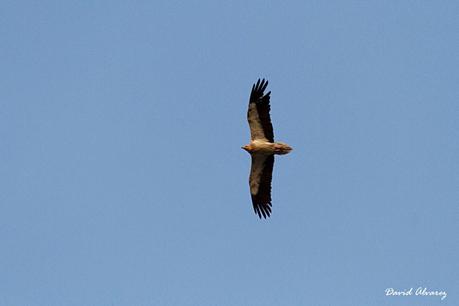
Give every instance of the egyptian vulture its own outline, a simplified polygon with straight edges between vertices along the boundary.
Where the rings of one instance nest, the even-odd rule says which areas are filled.
[[[249,144],[241,147],[251,155],[251,168],[249,180],[250,191],[254,210],[259,217],[265,218],[270,216],[271,212],[271,185],[275,154],[281,155],[288,154],[292,149],[289,145],[279,142],[274,142],[274,138],[273,129],[270,116],[270,91],[264,94],[268,81],[258,79],[257,83],[253,85],[250,96],[247,116],[251,135],[251,140]]]

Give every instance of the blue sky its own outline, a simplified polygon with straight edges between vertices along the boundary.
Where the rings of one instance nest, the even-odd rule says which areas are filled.
[[[459,122],[458,1],[230,1],[5,1],[0,3],[0,187],[0,305],[458,305],[459,239]],[[293,145],[293,153],[276,159],[273,178],[273,216],[268,220],[259,220],[253,212],[248,187],[249,155],[239,148],[250,140],[246,114],[250,88],[258,77],[267,77],[272,94],[272,116],[276,139]],[[384,290],[389,287],[401,290],[420,286],[448,292],[448,297],[385,297]]]

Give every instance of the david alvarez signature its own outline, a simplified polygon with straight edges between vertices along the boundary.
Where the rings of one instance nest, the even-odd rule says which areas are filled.
[[[431,290],[425,287],[419,287],[415,289],[412,286],[411,288],[404,290],[396,290],[393,288],[386,288],[385,291],[385,295],[388,296],[414,296],[412,295],[419,296],[439,296],[443,301],[447,296],[447,292],[445,291]]]

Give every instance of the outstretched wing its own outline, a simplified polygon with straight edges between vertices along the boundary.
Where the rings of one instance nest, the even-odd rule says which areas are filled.
[[[250,190],[254,211],[261,219],[262,215],[265,218],[270,216],[271,212],[271,188],[272,176],[274,161],[274,155],[268,155],[253,153],[251,154],[252,160],[250,178],[249,177]]]
[[[272,142],[274,142],[274,138],[273,129],[270,116],[270,90],[267,94],[263,94],[268,84],[268,81],[258,79],[257,83],[253,85],[251,93],[249,102],[248,115],[247,115],[251,133],[251,140],[262,140]]]

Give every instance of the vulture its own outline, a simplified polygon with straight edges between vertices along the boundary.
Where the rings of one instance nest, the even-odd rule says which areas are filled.
[[[268,81],[258,79],[258,81],[253,85],[249,99],[248,112],[247,116],[250,129],[251,139],[250,143],[241,148],[251,154],[251,167],[249,179],[249,183],[252,202],[255,213],[261,218],[266,218],[270,216],[272,207],[271,190],[272,175],[274,163],[274,155],[281,155],[288,154],[292,149],[289,145],[279,142],[274,142],[274,135],[270,115],[270,91],[265,94],[264,92],[268,85]]]

